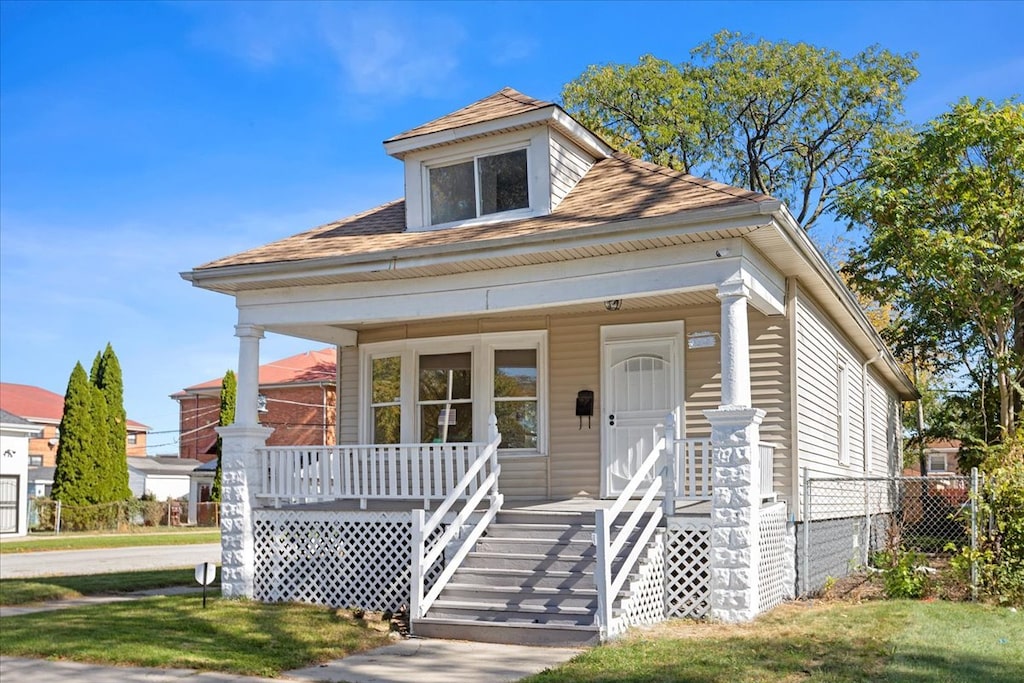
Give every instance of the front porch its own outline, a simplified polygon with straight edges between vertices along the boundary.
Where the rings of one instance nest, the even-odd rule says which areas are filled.
[[[777,502],[771,487],[774,449],[768,444],[738,442],[735,419],[754,420],[740,435],[754,436],[760,411],[727,411],[730,445],[726,449],[712,440],[675,439],[674,415],[668,414],[660,437],[615,500],[583,495],[567,498],[506,501],[501,491],[500,437],[490,416],[490,443],[257,448],[248,473],[251,532],[233,535],[252,548],[250,596],[267,601],[296,601],[394,611],[408,606],[414,633],[530,643],[565,644],[613,637],[631,626],[674,616],[737,618],[738,608],[751,616],[778,603],[789,591],[786,506]],[[729,553],[726,566],[715,572],[716,546]],[[745,588],[730,578],[732,570],[743,570]],[[222,429],[227,445],[236,428]]]

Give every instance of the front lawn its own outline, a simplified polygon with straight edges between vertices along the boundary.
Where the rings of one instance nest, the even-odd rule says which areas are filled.
[[[618,642],[586,652],[562,666],[526,679],[530,683],[633,683],[663,681],[687,683],[767,683],[771,682],[888,683],[911,681],[919,683],[961,682],[1018,683],[1024,670],[1024,619],[1020,613],[983,605],[942,602],[885,601],[858,604],[840,603],[795,603],[785,605],[747,625],[723,625],[674,620],[649,629],[635,630]]]
[[[365,621],[332,609],[298,604],[263,604],[241,600],[211,599],[204,610],[200,596],[175,596],[62,610],[57,616],[52,612],[3,617],[0,650],[3,655],[63,659],[106,664],[169,668],[186,668],[271,677],[284,671],[338,658],[388,643],[387,623]]]
[[[77,598],[87,595],[120,593],[178,586],[198,586],[194,577],[195,569],[169,569],[86,575],[42,577],[23,579],[0,579],[0,605],[7,606]],[[219,586],[219,575],[214,585]]]
[[[184,545],[214,543],[220,543],[220,529],[208,529],[204,530],[186,529],[179,531],[168,531],[166,527],[158,531],[135,532],[128,534],[64,533],[57,535],[35,536],[22,540],[11,540],[0,543],[0,554],[64,550],[94,549],[162,545]]]

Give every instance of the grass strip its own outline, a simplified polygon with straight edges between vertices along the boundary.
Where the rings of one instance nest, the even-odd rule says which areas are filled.
[[[187,545],[220,542],[220,531],[212,530],[150,533],[112,534],[92,534],[84,535],[66,534],[15,541],[6,541],[0,544],[0,554],[50,551],[168,545]]]
[[[123,572],[87,575],[61,576],[0,580],[0,605],[9,606],[48,601],[72,599],[88,595],[121,593],[178,586],[196,586],[194,568]],[[219,576],[213,586],[219,586]]]
[[[852,683],[915,681],[926,683],[981,681],[992,683],[1019,682],[1022,652],[1019,635],[1009,636],[1013,629],[1024,633],[1021,615],[1006,610],[970,604],[891,601],[856,604],[843,603],[787,604],[749,624],[727,625],[675,620],[647,629],[635,630],[620,640],[586,652],[559,667],[524,680],[530,683],[644,683],[658,681],[677,681],[681,683],[765,683],[773,682]],[[973,645],[962,640],[951,644],[947,619],[979,633]]]
[[[30,614],[3,618],[3,655],[62,659],[116,665],[193,669],[272,677],[290,669],[309,666],[389,643],[386,623],[368,622],[329,608],[296,604],[264,604],[241,600],[212,599],[205,610],[199,595],[147,599],[62,610],[56,619],[54,613]]]

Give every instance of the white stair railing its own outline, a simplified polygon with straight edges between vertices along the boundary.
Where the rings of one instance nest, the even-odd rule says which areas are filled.
[[[492,414],[489,418],[490,442],[466,471],[462,478],[429,519],[425,519],[425,511],[421,509],[412,511],[412,552],[410,618],[415,619],[423,617],[454,574],[476,542],[501,509],[503,498],[498,489],[500,466],[496,460],[501,437],[497,430],[497,418]],[[425,591],[426,573],[441,556],[451,541],[460,541],[459,546],[451,556],[429,592]],[[471,486],[485,469],[489,469],[488,474],[466,501],[464,506],[441,534],[432,539],[445,517],[458,500],[466,496]],[[490,505],[477,522],[464,534],[463,526],[475,511],[485,495],[489,495]]]
[[[596,510],[595,536],[596,554],[595,581],[598,597],[597,622],[603,639],[617,635],[624,627],[613,615],[613,606],[629,576],[663,518],[663,509],[655,503],[655,498],[664,491],[665,505],[672,505],[674,485],[671,465],[665,469],[665,478],[660,474],[652,478],[636,507],[618,531],[613,528],[617,517],[664,456],[667,462],[672,462],[672,455],[666,444],[674,442],[674,419],[671,414],[666,421],[665,434],[660,438],[611,507]],[[649,514],[648,520],[631,546],[627,548],[627,544],[645,514]],[[629,553],[614,571],[614,566],[628,548]]]

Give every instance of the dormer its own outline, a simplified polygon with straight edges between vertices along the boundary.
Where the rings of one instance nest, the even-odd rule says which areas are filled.
[[[459,110],[392,137],[384,142],[386,153],[405,162],[406,227],[410,231],[424,231],[550,214],[597,160],[611,156],[613,148],[576,121],[558,105],[529,97],[506,87],[500,91]]]

